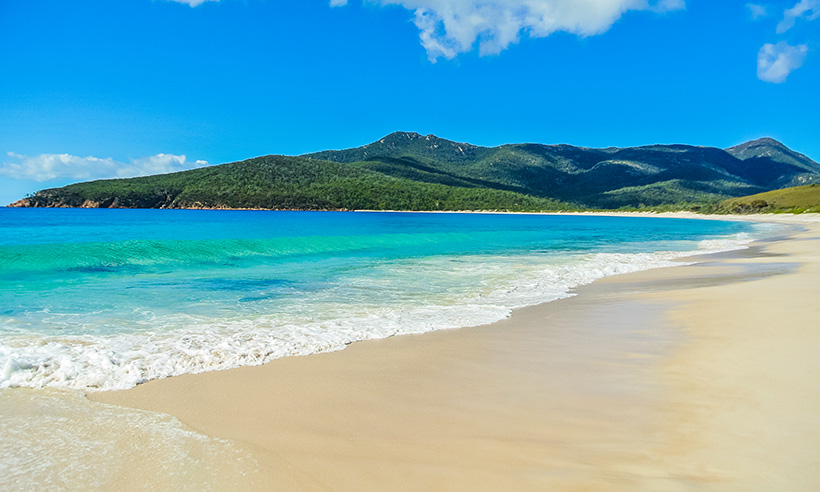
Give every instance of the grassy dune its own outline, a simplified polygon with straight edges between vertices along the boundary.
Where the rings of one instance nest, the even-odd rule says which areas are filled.
[[[721,211],[732,213],[761,213],[784,212],[789,213],[820,212],[820,187],[816,184],[807,185],[782,189],[741,197],[724,200],[720,205]]]

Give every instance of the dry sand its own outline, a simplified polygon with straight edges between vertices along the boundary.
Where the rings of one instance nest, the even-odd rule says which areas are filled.
[[[196,431],[241,443],[260,464],[259,490],[820,490],[820,230],[820,224],[802,217],[806,230],[787,239],[759,244],[746,251],[699,258],[695,265],[649,271],[607,279],[580,289],[576,297],[516,311],[511,319],[487,326],[357,343],[340,352],[277,360],[262,366],[152,381],[127,391],[90,394],[90,399],[172,414]],[[116,486],[139,489],[138,480]]]

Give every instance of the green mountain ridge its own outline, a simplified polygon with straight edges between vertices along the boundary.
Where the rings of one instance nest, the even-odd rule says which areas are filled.
[[[397,131],[376,142],[358,148],[309,154],[303,157],[357,165],[377,170],[389,158],[392,173],[409,173],[420,166],[435,170],[451,178],[478,180],[486,186],[583,204],[588,207],[611,208],[646,205],[653,206],[672,203],[713,201],[728,197],[745,195],[785,187],[820,181],[820,164],[772,139],[764,138],[727,149],[681,145],[652,145],[639,147],[594,149],[567,145],[511,144],[490,148],[449,141],[435,136]]]
[[[484,147],[411,132],[396,132],[372,143],[351,149],[322,151],[297,157],[269,156],[172,174],[126,179],[102,180],[45,190],[19,201],[12,206],[131,207],[150,208],[245,208],[317,210],[336,209],[446,210],[562,210],[586,208],[652,207],[709,203],[791,186],[820,182],[820,164],[772,139],[764,138],[725,149],[685,145],[653,145],[625,148],[594,148],[526,143]]]

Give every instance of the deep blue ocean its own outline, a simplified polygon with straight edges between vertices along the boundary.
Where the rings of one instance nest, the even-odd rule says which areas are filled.
[[[280,357],[340,349],[353,341],[490,323],[508,317],[514,308],[568,297],[576,287],[609,275],[671,265],[671,260],[685,255],[734,249],[769,232],[771,227],[741,222],[662,218],[543,215],[329,212],[44,209],[0,209],[0,387],[65,387],[85,390],[127,388],[151,379],[261,363]]]

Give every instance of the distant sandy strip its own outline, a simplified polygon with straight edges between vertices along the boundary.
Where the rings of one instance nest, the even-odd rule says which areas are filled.
[[[510,319],[486,326],[356,343],[339,352],[276,360],[266,365],[149,382],[127,391],[89,394],[94,400],[168,413],[199,432],[243,443],[260,465],[259,490],[422,491],[633,490],[820,491],[820,216],[768,216],[754,220],[794,221],[806,229],[781,240],[759,243],[747,250],[697,258],[696,265],[654,270],[609,278],[578,290],[579,296],[516,311]],[[128,489],[141,488],[133,481],[112,486]]]

